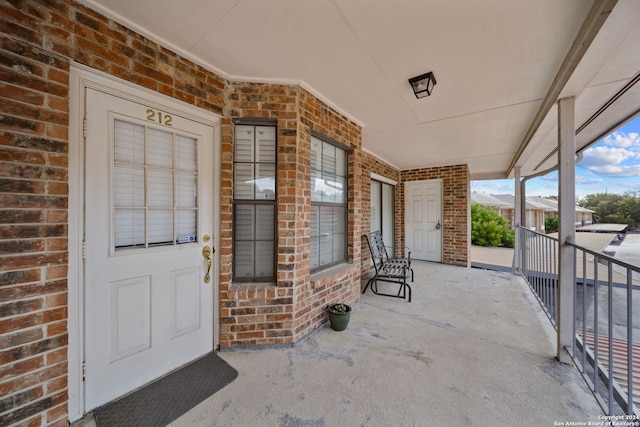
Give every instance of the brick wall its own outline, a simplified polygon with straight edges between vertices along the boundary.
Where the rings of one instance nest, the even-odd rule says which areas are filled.
[[[36,1],[14,0],[0,4],[0,156],[0,327],[0,425],[67,425],[67,297],[68,175],[69,67],[72,60],[222,115],[225,80],[131,31],[71,1],[61,0]]]
[[[342,301],[352,304],[359,296],[359,269],[360,249],[353,243],[359,241],[361,208],[357,190],[349,191],[349,263],[313,277],[310,272],[310,250],[311,198],[310,187],[311,165],[311,129],[354,149],[350,159],[349,187],[353,189],[360,188],[358,155],[361,143],[360,127],[341,115],[308,92],[296,86],[271,85],[254,83],[230,83],[228,90],[223,131],[222,223],[221,262],[221,348],[293,344],[315,330],[327,320],[326,307],[330,302]],[[277,219],[277,246],[276,283],[232,283],[232,221],[231,214],[233,207],[233,119],[267,119],[276,121],[278,134]]]
[[[297,235],[298,195],[296,190],[301,179],[294,164],[297,160],[298,88],[294,86],[258,84],[254,83],[231,83],[227,89],[225,115],[222,127],[222,144],[221,255],[220,298],[221,348],[248,346],[275,345],[293,342],[294,296],[294,286],[299,283],[295,275],[303,255],[296,252]],[[277,227],[278,237],[277,246],[276,283],[233,283],[232,258],[233,165],[234,119],[275,119],[277,126],[277,160],[278,164],[277,189]]]
[[[470,265],[469,252],[470,248],[470,178],[467,165],[447,166],[401,171],[401,178],[402,182],[436,179],[442,179],[443,192],[442,197],[443,222],[442,226],[443,234],[443,263],[466,266]],[[404,225],[404,186],[399,186],[398,190],[401,209],[400,217],[395,220]]]
[[[303,253],[302,273],[310,271],[310,262],[308,258],[310,251],[311,198],[310,187],[311,163],[311,131],[314,131],[347,147],[352,150],[348,157],[348,263],[310,276],[310,280],[302,280],[295,289],[295,324],[294,336],[295,340],[301,339],[327,321],[326,307],[331,303],[341,302],[351,304],[359,299],[360,291],[360,263],[361,253],[360,240],[362,232],[363,212],[360,191],[361,185],[361,127],[340,114],[304,89],[300,89],[299,109],[300,119],[298,142],[301,154],[297,163],[297,171],[301,174],[301,184],[298,189],[302,194],[303,211],[298,219],[304,225],[301,229],[303,240],[296,250]]]

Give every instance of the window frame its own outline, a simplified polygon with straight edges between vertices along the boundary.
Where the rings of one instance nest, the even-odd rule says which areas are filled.
[[[113,135],[110,144],[111,191],[110,216],[112,224],[110,250],[112,254],[139,252],[145,250],[177,246],[198,242],[200,209],[201,210],[199,191],[201,184],[199,176],[198,153],[199,139],[178,129],[168,129],[133,120],[129,117],[116,115],[111,123]],[[132,235],[130,244],[118,244],[118,234],[127,226],[127,222],[122,223],[122,215],[127,214],[133,216],[142,215],[142,235]],[[195,185],[192,205],[183,205],[185,193],[181,179],[187,176],[192,177]],[[167,236],[160,240],[151,233],[158,234],[152,227],[153,219],[157,219],[160,213],[171,215],[171,220],[160,224],[161,233]],[[192,144],[193,164],[186,168],[180,162],[184,153],[180,148],[186,141]],[[193,219],[188,225],[192,226],[192,232],[183,236],[179,234],[184,220],[180,215],[186,212],[193,214]],[[117,139],[119,134],[137,131],[137,136],[127,135],[138,140],[129,141],[142,146],[126,146],[126,140]],[[128,171],[139,180],[122,179]],[[164,148],[164,159],[158,157],[158,150]],[[157,204],[160,196],[165,197],[164,203]],[[156,177],[165,176],[165,185]],[[164,137],[160,144],[155,143],[162,134]],[[128,227],[133,230],[137,224],[132,222]],[[129,199],[130,203],[123,203],[123,199]],[[128,149],[134,152],[127,155]],[[135,196],[142,200],[133,200]],[[143,188],[135,188],[139,184]],[[125,230],[129,234],[134,232]]]
[[[344,211],[343,224],[344,222],[344,229],[343,254],[339,259],[331,262],[313,267],[313,260],[311,256],[314,250],[310,249],[311,273],[313,274],[326,269],[349,261],[349,204],[350,196],[349,189],[350,159],[353,149],[324,135],[312,130],[311,133],[312,141],[314,137],[319,140],[324,144],[328,144],[344,152],[344,202],[313,201],[313,193],[310,199],[311,216],[310,227],[310,243],[312,249],[314,244],[313,229],[313,215],[314,207],[341,207]],[[320,248],[318,245],[318,260],[321,260]],[[310,181],[312,178],[314,169],[311,170]],[[323,170],[322,168],[318,171],[322,176]],[[312,152],[312,145],[309,152]],[[319,156],[322,158],[322,151]]]
[[[374,224],[371,220],[373,215],[373,205],[370,203],[370,232],[376,231],[380,231],[384,241],[388,244],[395,246],[395,217],[396,215],[395,210],[396,182],[391,180],[385,179],[376,175],[372,174],[370,186],[371,192],[373,189],[373,185],[378,185],[379,193],[380,196],[377,214],[379,217],[380,228],[374,228]],[[389,209],[389,206],[385,206],[385,202],[390,205],[391,219],[391,228],[392,236],[388,236],[384,234],[385,224],[385,207]],[[391,192],[390,200],[386,200],[384,193],[385,185],[389,188]],[[370,193],[370,201],[373,200],[372,192]]]
[[[276,266],[277,268],[277,241],[278,231],[277,226],[278,222],[277,218],[278,210],[277,202],[278,196],[277,174],[278,152],[278,132],[277,121],[273,120],[255,120],[237,119],[232,122],[233,127],[232,174],[233,178],[232,219],[232,281],[237,282],[275,282],[277,275]],[[275,159],[274,188],[274,197],[267,199],[261,198],[245,199],[236,199],[236,163],[245,163],[243,162],[236,162],[236,126],[270,127],[274,128],[275,134],[275,138],[274,155]],[[237,276],[236,260],[238,259],[237,228],[237,207],[241,205],[257,207],[260,206],[272,206],[273,210],[273,237],[272,276],[255,276],[255,270],[253,276]],[[265,240],[259,240],[254,236],[253,243]],[[254,160],[253,164],[259,163]]]

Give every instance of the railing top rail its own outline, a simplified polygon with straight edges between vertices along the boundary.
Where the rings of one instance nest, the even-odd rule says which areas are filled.
[[[567,240],[566,244],[587,253],[591,254],[599,259],[609,261],[612,263],[636,272],[640,273],[640,267],[623,261],[600,252],[595,251]]]
[[[601,252],[595,251],[580,245],[574,242],[567,240],[566,244],[582,251],[590,254],[602,260],[609,261],[624,268],[626,268],[635,272],[640,273],[640,266],[633,265],[621,260],[605,254]],[[559,241],[558,238],[546,235],[519,225],[516,227],[529,233],[537,235],[552,240]]]
[[[520,225],[519,225],[515,228],[521,229],[529,233],[533,234],[549,239],[553,240],[558,241],[558,238],[542,233],[532,230]]]

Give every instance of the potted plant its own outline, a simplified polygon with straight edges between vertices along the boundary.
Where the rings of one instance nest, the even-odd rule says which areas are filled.
[[[345,304],[340,303],[329,305],[328,310],[331,327],[336,331],[342,331],[346,329],[349,322],[350,321],[351,307]]]

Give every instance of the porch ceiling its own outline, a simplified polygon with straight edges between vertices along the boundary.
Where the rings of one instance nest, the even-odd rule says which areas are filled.
[[[364,126],[363,148],[402,170],[441,165],[468,163],[473,179],[509,177],[514,166],[520,166],[523,177],[556,165],[555,155],[544,161],[556,147],[556,113],[553,104],[558,97],[576,96],[576,130],[637,76],[640,70],[640,2],[633,0],[495,0],[452,2],[448,0],[405,0],[399,3],[386,0],[196,0],[182,1],[80,0],[86,4],[232,80],[299,83]],[[583,148],[619,123],[637,114],[640,103],[640,84],[635,84],[577,134],[577,149]],[[431,70],[438,82],[431,97],[417,100],[406,80]],[[580,39],[570,63],[565,61],[585,21],[592,24]],[[593,3],[601,8],[590,17]],[[589,46],[585,54],[579,50],[580,45]]]

